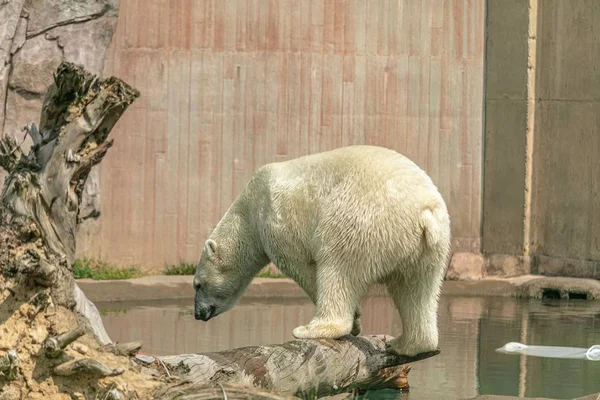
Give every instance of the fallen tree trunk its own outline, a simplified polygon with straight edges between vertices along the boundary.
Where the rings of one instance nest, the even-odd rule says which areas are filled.
[[[75,250],[75,235],[81,219],[79,212],[84,184],[92,167],[100,162],[113,144],[108,135],[125,110],[140,94],[118,78],[99,79],[78,66],[65,62],[60,65],[44,100],[39,127],[31,123],[25,130],[34,143],[26,156],[17,138],[8,135],[0,139],[0,166],[9,173],[2,189],[0,211],[0,399],[47,397],[54,399],[91,398],[118,399],[151,397],[173,399],[192,393],[189,399],[211,394],[215,384],[235,385],[230,397],[250,390],[237,387],[243,385],[278,391],[287,396],[302,393],[329,394],[344,391],[408,387],[405,363],[433,356],[438,353],[423,354],[412,359],[403,359],[385,353],[385,337],[349,337],[342,340],[293,341],[280,345],[235,349],[217,353],[152,358],[134,357],[142,343],[118,344],[110,342],[96,308],[76,285],[71,271]],[[261,393],[262,398],[279,398],[277,394]]]
[[[327,339],[313,340],[295,340],[280,345],[258,346],[246,347],[211,353],[158,357],[137,355],[137,359],[148,366],[160,363],[171,372],[176,373],[193,384],[188,386],[188,390],[192,390],[199,384],[217,382],[259,387],[290,395],[311,395],[321,396],[339,393],[384,389],[409,390],[407,374],[411,369],[403,364],[435,356],[440,351],[425,353],[412,358],[402,358],[385,352],[386,343],[394,338],[384,335],[356,337],[350,335],[340,340]],[[169,387],[159,392],[159,398],[169,399]]]

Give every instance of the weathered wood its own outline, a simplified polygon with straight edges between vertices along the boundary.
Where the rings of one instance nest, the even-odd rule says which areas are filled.
[[[13,380],[16,372],[16,368],[18,364],[18,354],[14,349],[10,349],[6,354],[0,356],[0,375],[6,376],[9,380]]]
[[[260,389],[242,386],[226,384],[200,384],[187,382],[183,382],[178,384],[166,387],[158,391],[155,396],[155,399],[168,400],[178,400],[183,398],[187,400],[210,400],[219,399],[242,400],[256,399],[257,400],[280,400],[299,399],[299,397],[288,395],[283,395]]]
[[[74,360],[60,365],[54,368],[54,374],[61,376],[71,376],[77,374],[89,374],[101,377],[107,377],[120,375],[124,372],[123,368],[112,369],[95,359],[85,358],[87,359]]]
[[[65,348],[84,334],[85,330],[84,326],[80,325],[74,329],[64,333],[55,337],[51,337],[47,338],[43,345],[45,349],[46,357],[51,358],[57,358],[62,355]]]
[[[132,391],[141,397],[158,385],[154,378],[132,370],[126,349],[112,353],[102,347],[110,341],[95,306],[88,300],[75,283],[71,268],[75,252],[75,238],[80,221],[79,212],[83,187],[92,167],[101,161],[113,142],[107,136],[125,110],[140,94],[118,78],[100,79],[79,66],[64,61],[56,70],[53,83],[48,89],[42,107],[39,130],[33,122],[23,129],[32,138],[32,146],[27,154],[21,147],[22,139],[4,136],[0,140],[0,166],[8,172],[0,197],[0,332],[0,351],[10,350],[0,357],[0,387],[4,393],[20,393],[19,398],[27,398],[30,393],[37,392],[54,398],[58,391],[67,394],[82,393],[87,399],[102,394],[116,396],[120,393]],[[38,376],[68,377],[68,384],[58,382],[43,387],[28,380],[33,373]],[[115,386],[106,391],[103,384],[97,384],[99,378]],[[118,377],[127,372],[129,382]],[[70,346],[75,340],[82,343]]]
[[[143,344],[141,341],[134,341],[136,342],[120,343],[111,343],[105,346],[105,349],[117,355],[132,356],[138,353],[141,348],[142,348]]]
[[[410,367],[405,364],[438,355],[439,351],[419,355],[413,358],[397,357],[386,352],[386,344],[393,338],[385,335],[355,337],[350,335],[340,340],[325,339],[317,340],[295,340],[279,345],[246,347],[211,353],[158,357],[139,355],[135,358],[149,366],[161,361],[170,372],[196,384],[206,384],[215,382],[260,387],[284,394],[297,395],[310,393],[320,396],[343,392],[374,390],[387,388],[408,390],[409,386],[407,377]]]

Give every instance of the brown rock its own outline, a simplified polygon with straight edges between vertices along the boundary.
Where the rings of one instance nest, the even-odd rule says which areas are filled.
[[[12,45],[10,50],[11,54],[14,54],[21,49],[24,44],[26,40],[26,34],[28,19],[22,15],[19,19]]]
[[[446,274],[446,280],[478,280],[484,278],[484,259],[482,254],[478,253],[466,253],[461,252],[452,254],[452,258]]]
[[[14,0],[7,2],[0,2],[0,28],[0,117],[0,135],[4,125],[5,113],[5,105],[3,100],[6,98],[10,68],[10,51],[13,45],[13,39],[16,33],[19,20],[23,6],[24,0]]]
[[[104,67],[105,53],[110,43],[117,21],[117,16],[104,16],[97,19],[89,21],[84,24],[75,24],[58,27],[48,32],[47,34],[57,38],[59,47],[62,49],[65,60],[86,66],[86,69],[95,74],[102,74]]]
[[[51,29],[57,26],[70,24],[74,22],[82,22],[97,18],[102,15],[106,14],[115,13],[118,9],[118,0],[112,0],[79,1],[71,0],[26,0],[25,7],[30,14],[27,32],[28,37],[34,36]]]
[[[492,254],[486,257],[486,263],[485,268],[487,276],[504,277],[512,277],[524,275],[530,273],[528,266],[523,257],[507,254]]]
[[[3,21],[0,25],[0,68],[3,67],[6,62],[11,48],[23,6],[24,0],[12,0],[7,2],[0,1],[0,21]]]
[[[47,87],[53,82],[53,73],[60,64],[63,58],[63,54],[56,40],[49,40],[42,36],[38,36],[27,40],[23,46],[12,58],[13,67],[10,79],[9,86],[12,89],[39,94],[45,94]],[[25,125],[27,121],[21,121],[21,125]],[[38,111],[38,115],[41,110],[41,102]]]
[[[4,130],[5,134],[11,134],[17,137],[20,141],[24,136],[22,129],[27,123],[33,121],[37,123],[39,120],[42,100],[41,95],[32,94],[25,92],[21,94],[14,90],[9,89],[7,96],[6,118]],[[28,135],[22,146],[26,152],[30,149],[31,140]]]

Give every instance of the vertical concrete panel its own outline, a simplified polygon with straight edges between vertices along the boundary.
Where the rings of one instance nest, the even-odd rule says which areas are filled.
[[[522,254],[523,248],[524,192],[525,162],[525,141],[526,115],[527,109],[526,100],[520,99],[488,99],[486,103],[486,117],[484,181],[483,224],[483,252],[516,255]]]
[[[577,0],[566,2],[555,0],[546,0],[540,8],[538,31],[537,87],[538,99],[536,103],[536,130],[534,156],[532,211],[532,228],[533,250],[538,259],[540,273],[600,278],[598,267],[600,259],[600,217],[598,213],[600,162],[598,155],[600,151],[600,77],[596,71],[600,54],[600,3],[594,0]]]
[[[483,240],[482,249],[484,253],[497,253],[513,255],[520,255],[523,250],[524,186],[525,170],[525,153],[527,113],[527,74],[528,0],[488,0],[487,21],[488,36],[485,73],[486,87],[483,205]]]

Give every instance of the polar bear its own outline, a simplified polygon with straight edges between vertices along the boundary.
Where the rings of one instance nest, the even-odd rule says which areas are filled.
[[[437,311],[440,292],[450,252],[450,220],[444,200],[429,176],[408,158],[390,149],[374,146],[356,145],[265,165],[257,171],[227,211],[206,241],[194,276],[195,302],[195,319],[206,321],[232,308],[257,273],[271,262],[303,289],[317,307],[311,322],[292,331],[295,338],[339,338],[349,334],[358,335],[360,331],[360,300],[374,284],[384,284],[401,317],[403,333],[388,344],[388,351],[397,355],[410,356],[436,350],[438,345]]]

